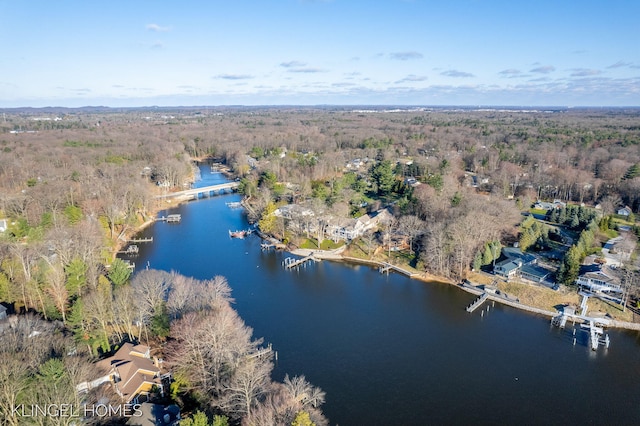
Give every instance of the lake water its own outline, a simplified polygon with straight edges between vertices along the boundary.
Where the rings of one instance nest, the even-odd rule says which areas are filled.
[[[396,274],[382,275],[371,267],[324,261],[288,272],[280,265],[288,253],[261,251],[259,238],[253,235],[243,240],[229,238],[228,231],[248,228],[242,209],[231,209],[224,203],[241,200],[236,193],[190,202],[168,212],[182,214],[181,224],[157,223],[143,232],[145,236],[154,236],[154,243],[140,245],[140,255],[134,259],[139,268],[145,265],[202,279],[218,275],[225,276],[231,285],[237,311],[254,332],[254,337],[262,337],[279,352],[273,379],[280,380],[286,375],[305,375],[309,381],[328,393],[324,410],[332,425],[518,424],[637,424],[640,413],[640,335],[636,332],[610,330],[611,347],[593,352],[587,346],[587,334],[577,330],[577,343],[574,347],[572,331],[551,328],[548,319],[497,304],[470,314],[464,309],[475,297],[449,285],[412,280]],[[202,167],[201,187],[226,180]]]

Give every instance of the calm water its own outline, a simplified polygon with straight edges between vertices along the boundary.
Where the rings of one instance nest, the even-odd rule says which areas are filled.
[[[593,352],[586,346],[587,334],[577,331],[578,343],[573,346],[571,332],[550,328],[549,320],[496,304],[489,312],[468,314],[464,309],[475,297],[446,284],[416,282],[399,275],[382,275],[369,267],[327,262],[316,263],[296,271],[284,271],[281,264],[287,253],[261,252],[258,237],[237,240],[228,238],[228,231],[248,227],[241,209],[231,209],[224,203],[241,200],[239,195],[230,194],[192,202],[171,211],[183,214],[180,225],[158,223],[144,232],[154,236],[154,243],[143,245],[135,263],[200,278],[222,275],[229,280],[240,316],[254,329],[254,335],[272,343],[279,355],[273,378],[281,381],[285,374],[302,375],[328,393],[324,410],[333,425],[503,424],[636,424],[640,415],[640,334],[610,330],[611,347]],[[201,186],[225,180],[203,168]]]

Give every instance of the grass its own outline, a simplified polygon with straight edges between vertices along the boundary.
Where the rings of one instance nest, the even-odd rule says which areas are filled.
[[[335,243],[331,240],[324,240],[319,247],[317,243],[317,240],[308,238],[304,240],[300,245],[300,248],[307,249],[333,250],[340,247],[344,245],[344,241],[340,241],[337,243]]]
[[[555,311],[557,306],[568,304],[580,306],[581,298],[574,288],[562,287],[557,291],[544,287],[528,283],[513,281],[507,282],[499,281],[498,286],[501,292],[506,293],[511,296],[517,297],[523,304],[551,311]],[[592,315],[596,313],[607,314],[614,319],[621,321],[633,322],[633,313],[630,311],[623,312],[621,307],[616,304],[598,299],[590,298],[588,302],[588,315]],[[495,280],[493,276],[477,273],[472,273],[469,277],[470,281],[479,284],[490,284]]]

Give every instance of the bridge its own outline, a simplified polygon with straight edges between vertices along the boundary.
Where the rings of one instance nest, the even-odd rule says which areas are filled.
[[[186,190],[164,194],[156,197],[157,198],[165,199],[170,198],[198,198],[212,196],[224,193],[229,190],[233,191],[237,189],[239,185],[239,182],[229,182],[227,183],[214,185],[198,188],[194,188]]]

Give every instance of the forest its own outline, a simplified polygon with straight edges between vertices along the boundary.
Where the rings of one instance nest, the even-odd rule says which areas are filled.
[[[562,200],[568,212],[545,218],[585,235],[570,255],[576,258],[591,252],[599,229],[604,236],[617,226],[611,220],[620,208],[629,207],[631,224],[640,207],[640,109],[487,110],[434,108],[307,107],[193,108],[110,109],[106,108],[5,110],[0,125],[0,219],[7,227],[0,235],[0,301],[20,318],[1,330],[3,362],[0,368],[0,413],[18,401],[48,392],[46,386],[64,386],[69,401],[77,401],[71,384],[86,379],[92,361],[111,353],[126,341],[144,342],[160,348],[168,364],[175,365],[170,397],[196,416],[206,415],[213,422],[235,424],[326,424],[320,408],[325,395],[302,377],[286,378],[284,384],[270,381],[270,359],[245,360],[263,345],[230,307],[230,285],[220,276],[204,282],[158,271],[132,272],[116,255],[127,239],[164,207],[155,196],[189,187],[194,178],[194,162],[211,161],[224,164],[240,183],[251,222],[294,247],[330,239],[325,226],[388,209],[393,219],[378,233],[365,234],[356,243],[370,254],[402,234],[409,247],[406,261],[419,270],[456,281],[496,257],[495,247],[524,243],[528,248],[555,238],[546,230],[523,219],[537,201]],[[306,217],[274,216],[275,209],[294,204],[313,211],[315,224]],[[575,277],[575,261],[558,260],[559,278],[571,282]],[[189,342],[219,342],[222,335],[234,352]],[[34,349],[29,337],[37,328],[47,340]],[[17,424],[9,417],[1,424]],[[203,359],[198,366],[188,360]]]

